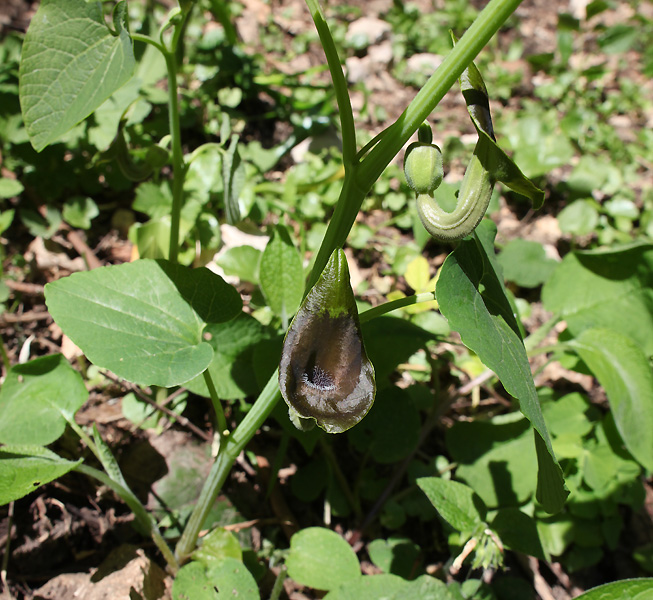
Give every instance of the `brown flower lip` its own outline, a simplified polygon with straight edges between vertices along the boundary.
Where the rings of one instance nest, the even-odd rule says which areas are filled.
[[[360,421],[370,409],[374,400],[375,386],[373,367],[365,353],[355,301],[349,282],[349,274],[343,250],[335,250],[320,279],[306,297],[291,325],[285,338],[280,365],[279,382],[282,394],[291,411],[295,411],[302,418],[315,420],[319,426],[329,433],[339,433],[347,430]]]

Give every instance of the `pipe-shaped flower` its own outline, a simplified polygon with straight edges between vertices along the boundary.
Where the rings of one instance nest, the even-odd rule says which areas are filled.
[[[279,369],[279,384],[282,395],[289,407],[289,411],[304,419],[314,419],[320,427],[329,433],[340,433],[354,426],[365,416],[373,404],[375,393],[374,369],[365,352],[357,309],[350,281],[346,257],[342,249],[337,249],[331,256],[317,283],[308,293],[290,326],[285,338]]]

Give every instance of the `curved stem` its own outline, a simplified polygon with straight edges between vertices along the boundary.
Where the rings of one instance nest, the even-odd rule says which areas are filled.
[[[359,314],[359,319],[361,323],[365,322],[397,309],[423,302],[435,301],[435,296],[434,292],[427,292],[396,299],[371,308]]]
[[[345,78],[327,26],[316,0],[306,0],[320,33],[328,35],[322,39],[338,97],[342,123],[345,176],[339,200],[319,251],[306,290],[314,285],[333,251],[344,244],[365,196],[374,182],[463,71],[519,4],[520,0],[492,0],[405,112],[361,163],[355,163],[355,132]],[[181,562],[186,560],[195,547],[201,527],[236,458],[272,410],[280,397],[278,385],[278,372],[275,372],[248,413],[226,442],[212,468],[193,512],[176,547],[176,557]]]
[[[150,513],[149,514],[145,508],[132,491],[112,479],[103,472],[88,466],[82,463],[75,467],[76,470],[99,481],[111,489],[127,504],[134,514],[136,519],[139,523],[152,538],[155,544],[164,557],[169,567],[174,573],[179,569],[179,565],[171,550],[161,535],[157,525]]]
[[[153,46],[159,50],[162,54],[166,54],[166,50],[164,46],[151,37],[147,35],[136,33],[130,33],[130,37],[135,41],[138,41],[149,44]]]

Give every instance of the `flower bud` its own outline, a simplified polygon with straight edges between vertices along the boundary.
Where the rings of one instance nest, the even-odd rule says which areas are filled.
[[[406,151],[404,162],[404,173],[409,186],[416,194],[432,194],[434,190],[438,188],[442,181],[443,177],[443,163],[442,154],[438,145],[419,142],[413,142]]]

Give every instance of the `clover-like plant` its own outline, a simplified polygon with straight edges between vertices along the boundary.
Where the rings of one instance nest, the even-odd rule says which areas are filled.
[[[365,352],[357,309],[350,281],[346,256],[342,249],[337,249],[332,254],[316,285],[309,291],[286,334],[279,369],[279,383],[282,396],[288,405],[291,420],[301,428],[305,428],[304,420],[311,419],[329,433],[340,433],[352,427],[365,416],[373,404],[375,392],[374,369]]]

